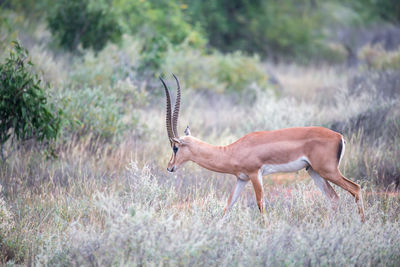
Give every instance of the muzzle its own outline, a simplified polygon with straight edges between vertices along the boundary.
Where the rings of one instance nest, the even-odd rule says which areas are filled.
[[[168,168],[166,169],[170,172],[174,172],[176,169],[175,165],[170,168]]]

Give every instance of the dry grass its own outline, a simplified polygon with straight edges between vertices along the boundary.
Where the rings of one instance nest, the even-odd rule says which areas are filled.
[[[15,226],[7,232],[6,241],[9,250],[3,253],[4,259],[16,263],[65,266],[72,265],[245,265],[356,265],[363,264],[373,266],[396,265],[400,259],[399,243],[400,239],[400,198],[398,193],[383,193],[371,183],[363,182],[367,222],[361,223],[352,197],[342,190],[338,189],[341,199],[339,210],[334,212],[305,172],[272,175],[264,179],[266,205],[265,226],[260,219],[252,189],[249,185],[233,210],[225,221],[221,221],[222,212],[234,181],[233,177],[209,172],[189,163],[178,174],[169,175],[164,171],[170,151],[165,138],[163,112],[161,108],[139,115],[149,119],[150,134],[139,139],[129,133],[122,143],[109,144],[90,138],[72,138],[70,142],[59,146],[59,159],[49,160],[34,151],[18,150],[1,169],[4,205],[13,215],[8,224]],[[182,113],[182,118],[199,118],[197,132],[208,141],[215,143],[227,143],[246,129],[235,128],[237,132],[226,131],[217,136],[216,122],[199,120],[206,113],[221,112],[218,116],[212,117],[228,128],[234,126],[235,122],[224,109],[216,111],[197,109],[191,105]],[[349,139],[342,168],[346,173],[362,148],[359,135]],[[238,114],[246,114],[238,106]]]
[[[327,202],[315,189],[314,185],[300,173],[296,182],[289,182],[285,185],[266,185],[266,226],[260,219],[251,188],[247,189],[236,206],[225,221],[221,221],[221,214],[228,194],[227,181],[223,181],[226,186],[219,186],[206,178],[196,183],[186,184],[196,176],[205,176],[207,172],[199,170],[193,174],[182,171],[174,180],[147,167],[139,168],[134,160],[127,169],[116,176],[82,172],[83,166],[62,166],[65,183],[55,184],[54,178],[44,181],[32,192],[23,189],[25,185],[19,185],[18,198],[8,200],[15,205],[9,208],[14,211],[14,221],[17,227],[10,235],[17,235],[25,251],[24,262],[45,265],[200,265],[241,265],[245,264],[260,265],[301,265],[305,264],[330,265],[354,265],[362,263],[368,265],[395,265],[399,260],[399,194],[364,194],[367,212],[367,223],[361,223],[351,196],[339,189],[342,200],[336,212],[331,211]],[[76,169],[76,174],[70,168]]]
[[[70,64],[62,73],[46,71],[49,80],[61,87],[51,93],[57,94],[72,89],[67,85],[73,77],[84,80],[93,78],[98,94],[113,94],[121,100],[123,111],[117,110],[118,121],[131,128],[114,138],[103,139],[89,130],[87,134],[65,132],[57,147],[58,158],[48,159],[43,153],[21,146],[0,168],[0,181],[2,188],[0,203],[0,263],[28,265],[63,266],[78,265],[94,266],[103,265],[220,265],[224,266],[247,265],[339,265],[396,266],[400,261],[400,197],[394,185],[388,185],[400,172],[396,157],[400,152],[395,133],[398,121],[398,97],[394,94],[390,101],[379,96],[376,89],[382,89],[390,80],[383,84],[368,82],[355,94],[349,85],[357,71],[330,67],[275,66],[267,64],[266,73],[272,72],[280,82],[281,92],[279,97],[266,89],[251,88],[255,101],[237,101],[238,97],[184,90],[180,126],[181,131],[189,123],[193,135],[213,144],[225,145],[251,131],[314,125],[330,126],[339,121],[345,128],[361,115],[365,118],[358,128],[344,132],[347,142],[345,155],[341,168],[346,176],[363,184],[367,222],[361,223],[352,197],[338,188],[341,200],[338,211],[334,212],[305,172],[272,175],[264,178],[266,206],[265,225],[260,218],[251,187],[247,188],[226,220],[221,222],[222,212],[235,178],[227,175],[213,173],[189,163],[176,174],[167,174],[165,168],[171,152],[164,127],[164,100],[149,93],[149,104],[140,103],[136,106],[126,100],[126,91],[115,92],[120,83],[107,87],[111,77],[116,79],[134,68],[119,61],[119,55],[126,53],[136,59],[135,51],[123,46],[121,52],[112,45],[101,58],[114,59],[112,68],[89,53],[81,66],[69,62],[61,54],[59,60],[37,60],[47,70],[61,70],[64,64]],[[381,124],[378,129],[389,129],[393,132],[371,142],[370,137],[379,135],[379,131],[364,133],[364,122],[372,121],[370,114],[378,106],[388,107],[394,118]],[[34,57],[47,57],[47,53],[37,47]],[[143,88],[131,72],[133,83],[130,88]],[[382,175],[392,175],[385,184],[380,180]],[[132,113],[138,122],[129,122]]]
[[[321,101],[321,97],[331,100],[335,98],[335,94],[338,89],[343,87],[346,85],[349,74],[337,67],[325,66],[310,66],[306,68],[302,66],[294,64],[289,65],[285,64],[277,65],[267,65],[266,68],[275,76],[283,94],[295,97],[295,98],[312,102]],[[320,71],[322,69],[325,71]]]

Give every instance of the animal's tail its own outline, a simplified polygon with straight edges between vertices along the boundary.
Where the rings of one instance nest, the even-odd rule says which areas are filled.
[[[338,149],[337,156],[338,164],[340,164],[340,162],[343,156],[345,149],[345,141],[342,135],[340,142],[339,140]]]

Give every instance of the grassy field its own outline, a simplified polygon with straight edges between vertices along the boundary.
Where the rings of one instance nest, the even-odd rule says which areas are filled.
[[[109,43],[100,52],[82,49],[74,53],[57,48],[44,21],[36,18],[35,23],[13,11],[1,13],[10,20],[12,34],[1,28],[0,63],[7,57],[14,34],[29,51],[34,70],[48,86],[48,101],[64,111],[63,126],[56,142],[48,146],[33,141],[5,143],[4,151],[8,158],[0,163],[0,265],[43,266],[274,266],[398,266],[400,262],[400,92],[400,49],[389,52],[380,47],[367,46],[359,56],[360,65],[351,67],[343,63],[334,65],[311,61],[306,65],[285,62],[275,63],[239,52],[223,53],[213,50],[195,48],[184,42],[164,47],[162,64],[158,69],[144,68],[143,42],[138,35],[122,35],[120,45]],[[227,145],[249,132],[299,126],[323,126],[341,132],[346,140],[346,149],[340,168],[344,175],[362,186],[367,222],[362,223],[353,197],[340,188],[333,186],[340,196],[339,208],[334,212],[305,170],[294,173],[264,176],[266,212],[262,221],[252,188],[249,184],[225,220],[221,220],[225,204],[237,178],[211,172],[189,162],[175,174],[168,173],[166,167],[172,152],[165,127],[165,101],[158,75],[163,75],[172,89],[175,84],[171,73],[177,74],[182,86],[182,100],[179,127],[182,135],[187,124],[194,136],[214,145]]]
[[[261,221],[252,190],[249,186],[225,221],[221,221],[221,215],[234,178],[205,171],[190,165],[175,176],[164,173],[164,167],[151,162],[151,158],[144,159],[141,150],[124,151],[126,143],[114,152],[100,151],[94,155],[84,148],[84,143],[66,149],[63,158],[50,163],[28,152],[22,153],[2,172],[3,182],[6,186],[2,196],[8,201],[2,204],[2,211],[7,220],[0,225],[4,229],[12,227],[6,249],[1,252],[16,263],[47,265],[85,265],[89,266],[106,265],[241,265],[245,264],[268,265],[369,265],[394,266],[398,264],[400,239],[399,194],[380,191],[364,185],[364,196],[367,222],[361,223],[352,196],[339,189],[341,201],[337,212],[330,211],[328,203],[303,171],[297,174],[281,175],[265,178],[266,205],[265,226]]]
[[[265,72],[273,70],[279,82],[274,91],[255,91],[255,97],[244,101],[218,94],[207,94],[186,89],[184,81],[180,130],[190,123],[193,135],[213,144],[228,144],[249,131],[275,129],[292,126],[321,125],[348,129],[344,134],[348,145],[340,168],[345,175],[362,185],[366,211],[366,223],[361,223],[353,198],[341,189],[337,190],[341,198],[338,210],[334,212],[304,170],[297,173],[272,175],[264,178],[266,207],[265,224],[261,221],[251,186],[247,188],[226,220],[221,220],[223,209],[235,178],[230,176],[209,172],[189,163],[176,174],[167,174],[166,165],[171,153],[164,124],[164,98],[153,98],[147,105],[132,109],[143,130],[133,127],[117,138],[105,141],[92,133],[69,134],[65,140],[57,145],[57,158],[49,159],[43,154],[24,146],[18,148],[1,168],[1,230],[7,234],[1,249],[2,261],[15,264],[60,266],[79,265],[227,265],[345,265],[396,266],[400,260],[400,197],[396,189],[396,176],[388,176],[389,168],[398,168],[398,133],[389,132],[399,117],[398,100],[392,95],[389,101],[376,87],[376,81],[371,79],[362,93],[352,92],[349,85],[354,77],[362,72],[340,68],[265,64]],[[375,121],[368,112],[378,107],[389,107],[385,121]],[[368,117],[355,128],[348,126],[361,115]],[[365,132],[369,123],[374,123],[373,130]]]

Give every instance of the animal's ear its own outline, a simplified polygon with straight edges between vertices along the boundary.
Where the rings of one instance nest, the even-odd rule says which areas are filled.
[[[184,132],[186,136],[192,135],[191,134],[190,129],[188,124]]]
[[[184,141],[182,139],[176,138],[175,137],[171,139],[171,141],[180,145],[185,145]]]

